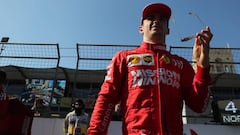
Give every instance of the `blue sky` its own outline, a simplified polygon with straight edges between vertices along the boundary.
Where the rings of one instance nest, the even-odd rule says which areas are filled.
[[[153,0],[76,0],[1,0],[0,17],[0,37],[10,37],[9,42],[32,43],[58,43],[61,48],[76,48],[76,43],[89,44],[125,44],[138,45],[142,39],[142,35],[138,33],[138,28],[143,7],[147,4],[154,2],[161,2],[169,5],[172,9],[173,13],[170,22],[170,34],[167,38],[167,45],[182,46],[184,45],[191,46],[194,40],[186,42],[181,42],[180,39],[187,36],[192,35],[199,31],[203,28],[201,20],[205,25],[209,25],[214,35],[211,46],[214,47],[224,47],[228,44],[232,47],[238,48],[240,41],[239,33],[240,29],[239,25],[240,21],[239,13],[240,1],[236,0],[163,0],[159,1]],[[70,67],[75,67],[75,59],[63,58],[60,64],[61,66]],[[65,56],[76,56],[76,51],[64,51],[60,53]],[[189,11],[195,14],[193,15],[188,15]]]

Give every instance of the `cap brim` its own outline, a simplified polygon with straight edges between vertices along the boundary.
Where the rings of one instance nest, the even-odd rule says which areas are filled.
[[[150,4],[146,6],[143,10],[142,14],[142,18],[144,18],[150,14],[153,13],[160,13],[168,19],[171,17],[171,11],[170,7],[167,6],[167,5],[160,3],[153,3],[155,4]]]

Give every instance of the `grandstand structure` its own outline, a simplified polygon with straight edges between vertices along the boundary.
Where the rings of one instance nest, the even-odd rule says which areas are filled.
[[[87,112],[91,113],[99,90],[104,79],[106,67],[116,52],[120,50],[127,50],[137,47],[137,45],[117,45],[95,44],[83,44],[77,43],[76,46],[77,57],[76,62],[76,66],[74,69],[66,67],[60,67],[59,63],[61,59],[60,49],[58,44],[16,43],[0,43],[1,50],[0,53],[0,69],[5,71],[7,74],[8,82],[8,86],[6,91],[9,96],[14,96],[18,98],[28,106],[31,107],[35,97],[44,97],[51,110],[52,116],[64,117],[70,109],[71,101],[75,98],[82,98],[86,104]],[[212,100],[210,103],[206,112],[202,114],[198,114],[191,112],[186,106],[183,113],[183,118],[185,123],[204,123],[218,120],[213,111],[211,102],[218,99],[235,99],[240,98],[240,62],[239,58],[240,50],[239,48],[211,48],[210,51],[211,75],[213,80],[210,88]],[[195,62],[192,58],[192,47],[180,46],[170,46],[169,52],[181,56],[188,60],[194,67]],[[117,114],[112,118],[115,120],[120,120],[120,116]]]

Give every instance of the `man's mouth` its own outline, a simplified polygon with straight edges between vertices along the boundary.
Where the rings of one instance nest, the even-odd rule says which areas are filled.
[[[155,30],[162,30],[157,26],[152,26],[152,28],[150,29]]]

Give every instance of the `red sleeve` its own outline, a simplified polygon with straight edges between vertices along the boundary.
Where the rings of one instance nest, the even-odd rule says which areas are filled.
[[[124,73],[122,64],[124,59],[123,57],[123,53],[119,52],[113,57],[113,58],[107,68],[107,74],[103,83],[97,99],[95,105],[90,121],[89,127],[88,130],[88,135],[106,135],[109,124],[111,120],[113,111],[114,111],[115,105],[119,100],[119,91],[121,88],[122,80]]]
[[[184,87],[183,87],[185,102],[192,110],[199,113],[203,112],[206,108],[208,104],[209,98],[209,90],[208,90],[211,79],[209,72],[210,71],[210,67],[205,67],[205,68],[198,66],[197,65],[197,69],[196,74],[191,70],[189,68],[185,68],[184,75],[185,73],[184,80]],[[192,68],[191,66],[189,67]],[[190,82],[192,83],[189,83]]]

